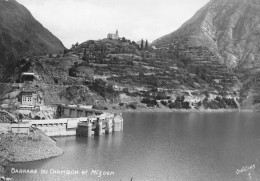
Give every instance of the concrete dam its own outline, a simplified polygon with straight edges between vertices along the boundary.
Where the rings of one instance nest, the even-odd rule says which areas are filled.
[[[123,119],[121,113],[117,114],[108,113],[100,111],[88,109],[84,109],[75,107],[72,108],[68,107],[61,107],[62,111],[60,112],[61,117],[68,117],[66,118],[53,119],[43,120],[23,120],[23,122],[29,123],[30,127],[36,128],[40,130],[48,136],[80,136],[89,137],[93,135],[97,135],[99,136],[103,134],[109,134],[113,132],[122,131],[123,129]]]

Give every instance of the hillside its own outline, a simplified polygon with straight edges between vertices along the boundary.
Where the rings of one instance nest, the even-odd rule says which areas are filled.
[[[190,20],[185,23],[176,31],[160,38],[154,41],[152,45],[159,46],[169,44],[177,40],[181,40],[185,38],[189,39],[189,43],[192,45],[208,47],[213,52],[220,58],[221,62],[224,62],[228,67],[235,68],[248,68],[252,67],[259,62],[259,57],[260,49],[259,51],[260,30],[260,1],[252,0],[211,0],[208,4],[199,10]]]
[[[17,84],[0,85],[0,105],[10,110],[15,110],[15,107],[23,106],[20,95],[24,92],[32,94],[37,103],[33,103],[37,110],[44,110],[42,106],[53,107],[62,104],[93,105],[96,109],[125,110],[133,110],[141,108],[184,109],[200,110],[211,109],[257,109],[260,102],[258,70],[238,61],[234,64],[219,51],[229,52],[230,43],[235,43],[224,38],[216,39],[218,34],[214,32],[222,28],[224,33],[228,33],[235,28],[228,29],[225,20],[230,17],[225,13],[243,12],[238,7],[237,1],[214,0],[208,3],[205,7],[198,11],[196,15],[175,32],[157,40],[150,47],[141,47],[137,43],[126,38],[110,37],[98,40],[88,40],[81,44],[76,43],[71,49],[58,54],[40,55],[22,58],[12,68],[16,71],[6,76]],[[31,84],[27,84],[22,81],[23,73],[33,73],[35,78]],[[50,117],[54,116],[47,108],[45,113],[35,113],[24,115],[27,116]],[[210,17],[214,19],[212,26],[208,25]],[[245,6],[249,3],[241,0]],[[216,35],[209,36],[209,32]],[[217,20],[222,17],[223,21]],[[231,10],[227,12],[222,9]]]
[[[216,58],[217,62],[227,67],[229,72],[230,72],[239,80],[241,88],[240,95],[241,93],[242,107],[247,108],[255,108],[259,107],[259,87],[258,83],[260,59],[259,57],[260,53],[259,45],[260,37],[260,1],[252,0],[212,0],[202,8],[189,20],[185,23],[176,31],[162,37],[154,41],[152,45],[158,48],[165,48],[172,49],[179,47],[175,44],[182,46],[183,44],[192,47],[197,47],[199,46],[208,48]],[[196,63],[193,56],[190,58]],[[222,75],[220,72],[219,76]]]
[[[116,40],[110,39],[104,39],[100,40],[90,40],[78,45],[74,45],[70,50],[64,51],[64,54],[44,56],[36,56],[29,59],[24,59],[19,62],[17,69],[17,73],[12,76],[17,84],[10,84],[6,86],[0,86],[0,105],[10,111],[17,116],[24,111],[14,108],[23,106],[20,96],[25,91],[37,97],[35,104],[35,108],[30,114],[26,113],[25,117],[42,117],[46,118],[55,116],[54,107],[60,104],[91,106],[96,109],[115,111],[125,110],[158,109],[171,111],[173,109],[189,109],[194,110],[217,109],[235,109],[239,108],[239,83],[234,74],[227,69],[223,64],[220,64],[215,55],[206,48],[200,47],[191,47],[187,44],[178,45],[178,51],[170,49],[163,49],[142,48],[134,42],[129,40],[123,39]],[[22,81],[22,76],[24,72],[30,72],[34,74],[34,80],[29,84]]]
[[[24,6],[13,0],[6,1],[2,0],[0,2],[0,70],[1,68],[0,74],[5,75],[6,72],[4,71],[6,67],[12,65],[13,61],[17,58],[24,56],[29,56],[37,54],[57,53],[64,50],[64,46],[61,41],[39,23]]]

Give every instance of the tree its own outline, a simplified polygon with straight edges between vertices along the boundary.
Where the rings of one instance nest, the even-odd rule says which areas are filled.
[[[84,50],[84,55],[86,55],[86,47]]]
[[[69,76],[74,77],[76,77],[77,73],[77,71],[76,66],[75,68],[74,66],[70,68],[69,71]]]
[[[69,52],[68,49],[64,49],[63,53],[64,55],[68,53]]]
[[[142,38],[141,43],[141,48],[142,50],[144,46],[144,42]]]
[[[148,43],[147,38],[145,44],[145,49],[148,50]]]
[[[143,71],[141,69],[139,72],[139,77],[142,78],[145,76]]]
[[[61,55],[59,54],[55,57],[57,58],[61,58]]]

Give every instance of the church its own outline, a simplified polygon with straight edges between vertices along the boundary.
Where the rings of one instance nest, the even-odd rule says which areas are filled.
[[[115,34],[109,33],[107,36],[108,39],[112,39],[116,40],[120,38],[118,32],[118,31],[117,29]]]

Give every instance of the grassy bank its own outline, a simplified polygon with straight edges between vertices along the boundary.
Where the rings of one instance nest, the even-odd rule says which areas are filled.
[[[63,153],[61,149],[57,147],[55,141],[54,141],[50,138],[39,131],[37,129],[35,132],[30,134],[29,136],[25,135],[20,135],[6,134],[0,135],[1,140],[0,143],[0,176],[4,174],[4,167],[5,169],[9,162],[24,162],[40,160],[44,159],[61,155]]]

